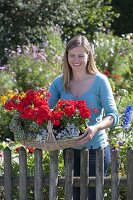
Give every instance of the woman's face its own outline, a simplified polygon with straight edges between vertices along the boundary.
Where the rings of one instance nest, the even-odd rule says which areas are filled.
[[[88,60],[88,55],[86,50],[83,46],[80,46],[76,47],[68,51],[68,62],[71,67],[73,71],[79,71],[83,70],[82,71],[84,70],[86,73],[86,67]]]

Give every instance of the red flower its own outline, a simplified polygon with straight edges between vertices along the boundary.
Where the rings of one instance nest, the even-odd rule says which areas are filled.
[[[23,147],[19,146],[21,147],[18,147],[15,149],[18,154],[19,152],[19,150]]]
[[[105,71],[104,74],[108,76],[110,75],[110,72],[109,71]]]
[[[36,148],[30,147],[25,148],[28,150],[28,153],[34,153],[35,149]],[[22,147],[21,146],[16,148],[16,152],[19,153],[19,151]]]
[[[96,108],[95,108],[92,110],[96,113],[98,113],[98,109]]]
[[[61,122],[60,124],[60,120],[56,119],[53,119],[52,122],[54,125],[59,126],[60,126]]]
[[[91,112],[88,108],[84,107],[82,107],[78,110],[80,111],[80,116],[83,118],[90,118],[91,114]]]
[[[11,99],[5,105],[5,109],[11,110],[9,111],[16,110],[19,114],[19,115],[22,119],[36,122],[38,124],[46,127],[46,123],[47,123],[49,119],[55,126],[64,126],[68,124],[66,123],[71,123],[78,127],[80,127],[85,126],[91,116],[91,112],[92,112],[87,106],[85,101],[83,100],[66,100],[60,99],[55,106],[52,111],[49,106],[48,99],[50,95],[47,91],[42,89],[43,90],[36,91],[32,90],[28,90],[24,96],[22,96],[18,94],[18,96],[15,96]],[[96,108],[94,108],[93,112],[97,113],[98,112]]]
[[[54,106],[52,114],[52,118],[51,120],[53,124],[57,126],[60,125],[67,125],[67,123],[71,123],[78,127],[85,127],[87,122],[91,116],[91,112],[92,112],[87,106],[85,101],[83,100],[59,100],[55,107]],[[60,120],[60,124],[59,122]]]
[[[75,114],[76,110],[74,105],[68,105],[70,106],[66,106],[64,109],[64,113],[68,116],[73,116]]]
[[[18,95],[19,96],[15,96],[6,103],[4,107],[8,110],[10,111],[17,110],[19,113],[21,118],[24,119],[30,120],[34,120],[36,123],[41,124],[46,121],[50,120],[51,115],[51,111],[49,107],[48,100],[48,96],[49,98],[50,94],[44,90],[36,91],[32,90],[28,90],[26,93],[26,96],[22,97]]]
[[[29,151],[27,152],[32,154],[33,152],[34,154],[35,148],[31,147],[30,147],[25,148]]]

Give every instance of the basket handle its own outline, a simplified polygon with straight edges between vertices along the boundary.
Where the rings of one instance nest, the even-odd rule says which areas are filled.
[[[48,134],[46,141],[51,141],[56,142],[55,135],[54,137],[53,130],[53,125],[49,119],[47,126]]]

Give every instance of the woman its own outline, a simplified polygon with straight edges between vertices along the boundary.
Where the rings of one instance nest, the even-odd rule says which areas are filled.
[[[118,122],[118,114],[116,106],[110,85],[110,84],[106,76],[100,73],[96,67],[93,56],[92,50],[90,44],[85,36],[78,35],[72,38],[68,43],[65,50],[64,59],[63,74],[55,79],[51,85],[49,90],[51,94],[49,102],[52,109],[59,99],[68,99],[77,100],[81,99],[85,100],[88,107],[92,109],[97,108],[98,112],[97,114],[92,114],[89,120],[88,126],[85,131],[88,134],[83,139],[79,140],[78,144],[89,149],[90,150],[89,159],[89,176],[95,176],[96,158],[96,149],[100,148],[104,148],[104,173],[106,174],[107,169],[110,161],[110,151],[106,133],[104,130],[112,126],[115,126]],[[74,176],[80,176],[80,145],[74,151]],[[80,200],[80,188],[74,188],[73,197],[74,200]],[[96,199],[95,188],[89,188],[89,199],[94,200]],[[65,149],[64,151],[64,157],[65,155]]]

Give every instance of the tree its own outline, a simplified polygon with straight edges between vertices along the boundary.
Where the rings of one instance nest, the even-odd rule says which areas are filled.
[[[115,17],[117,17],[117,15],[113,10],[112,6],[111,5],[111,0],[77,0],[73,0],[73,2],[71,5],[69,2],[65,10],[66,16],[65,20],[63,22],[59,22],[59,23],[62,28],[63,32],[63,36],[64,38],[68,37],[68,38],[73,36],[76,34],[83,34],[88,35],[89,38],[92,39],[95,37],[95,33],[101,31],[107,32],[107,31],[110,27]]]
[[[115,11],[116,12],[120,13],[120,17],[115,20],[112,24],[112,27],[111,27],[114,31],[115,34],[119,36],[121,36],[123,34],[132,33],[133,31],[133,1],[131,0],[112,0],[112,5]]]
[[[113,19],[115,15],[110,4],[111,0],[65,0],[30,0],[32,1],[24,0],[1,0],[0,7],[0,49],[1,59],[0,63],[5,63],[6,61],[5,55],[4,48],[12,48],[16,49],[17,45],[22,45],[30,43],[35,43],[33,44],[42,43],[45,39],[46,32],[45,30],[47,26],[53,26],[59,25],[62,30],[62,36],[63,40],[67,38],[71,37],[76,34],[86,34],[92,36],[98,31],[105,30],[109,28]]]

